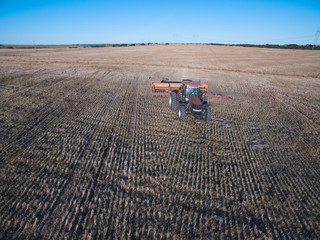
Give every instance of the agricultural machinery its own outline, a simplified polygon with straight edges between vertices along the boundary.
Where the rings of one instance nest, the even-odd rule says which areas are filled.
[[[210,123],[211,118],[212,114],[211,105],[207,103],[208,86],[200,83],[200,81],[184,80],[181,82],[177,82],[165,80],[160,81],[162,82],[151,82],[151,91],[153,96],[159,96],[170,95],[169,102],[169,106],[171,110],[179,110],[179,120],[184,122],[186,119],[186,115],[193,115],[197,119],[203,119],[206,123]]]

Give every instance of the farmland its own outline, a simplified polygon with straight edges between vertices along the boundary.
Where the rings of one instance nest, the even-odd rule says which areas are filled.
[[[28,239],[41,238],[45,239],[72,238],[77,239],[152,238],[175,239],[180,238],[261,239],[320,239],[320,51],[289,50],[199,45],[152,45],[117,48],[56,48],[34,49],[0,49],[0,239]],[[212,105],[213,115],[210,125],[188,117],[185,123],[179,122],[177,113],[169,110],[167,97],[152,98],[149,81],[153,78],[179,80],[187,78],[207,82],[210,91],[230,96],[231,100],[207,96]]]

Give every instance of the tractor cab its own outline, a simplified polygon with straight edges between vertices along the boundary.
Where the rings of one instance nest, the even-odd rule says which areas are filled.
[[[191,95],[194,95],[198,97],[198,98],[202,97],[200,95],[200,88],[196,88],[192,87],[190,88],[186,88],[186,99],[190,100]]]
[[[200,93],[200,86],[201,86],[200,82],[196,82],[191,80],[183,80],[182,83],[181,91],[184,96],[189,99],[191,94]]]
[[[202,103],[204,100],[207,101],[205,95],[205,93],[201,91],[201,83],[198,81],[187,80],[183,80],[182,83],[181,96],[182,94],[182,102],[190,103],[188,102],[191,100],[191,96],[194,95],[193,100],[196,96]]]

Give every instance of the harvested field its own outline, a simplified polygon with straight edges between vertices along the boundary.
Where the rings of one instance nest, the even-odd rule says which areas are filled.
[[[20,50],[0,49],[0,239],[7,239],[110,238],[158,238],[285,239],[320,239],[320,51],[286,50],[197,45],[156,45],[119,48],[57,48]],[[177,113],[169,110],[167,98],[151,96],[149,82],[153,77],[177,80],[188,78],[208,83],[210,91],[231,96],[232,100],[208,97],[208,101],[212,103],[213,117],[209,125],[189,117],[185,123],[179,122]]]

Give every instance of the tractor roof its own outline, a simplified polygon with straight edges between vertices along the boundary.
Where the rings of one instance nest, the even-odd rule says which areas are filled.
[[[199,88],[201,86],[201,82],[199,81],[185,80],[184,81],[183,79],[182,84],[188,86],[186,87],[195,88]]]

